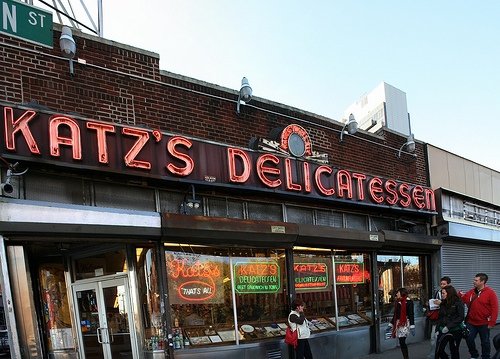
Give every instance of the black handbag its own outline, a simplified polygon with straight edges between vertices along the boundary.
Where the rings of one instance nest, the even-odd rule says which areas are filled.
[[[470,331],[464,322],[463,321],[460,325],[461,329],[460,328],[461,332],[463,338],[466,339],[469,337],[470,333]]]

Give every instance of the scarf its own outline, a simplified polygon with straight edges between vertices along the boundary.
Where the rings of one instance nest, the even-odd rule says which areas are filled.
[[[401,305],[400,316],[399,314],[399,319],[396,318],[396,322],[392,330],[392,337],[395,338],[397,329],[398,328],[406,326],[407,322],[407,316],[406,312],[407,308],[407,296],[403,296],[400,301],[396,301],[395,304],[395,308],[394,312],[396,316],[398,303]]]

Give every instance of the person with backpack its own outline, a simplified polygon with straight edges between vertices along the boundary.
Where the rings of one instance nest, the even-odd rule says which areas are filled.
[[[436,329],[439,317],[439,309],[431,310],[429,309],[426,314],[429,323],[428,324],[430,328],[430,342],[431,346],[430,351],[428,355],[428,359],[433,359],[435,356],[436,342],[437,338],[437,334]],[[434,293],[433,300],[434,304],[439,306],[442,298],[441,293],[442,289],[451,284],[451,278],[448,276],[443,276],[440,280],[440,288]]]
[[[436,331],[438,335],[436,343],[435,358],[438,359],[448,359],[448,356],[445,352],[446,345],[449,345],[452,359],[459,359],[459,348],[462,338],[464,315],[464,305],[456,290],[453,286],[449,285],[442,289],[441,302],[440,301],[439,316]]]

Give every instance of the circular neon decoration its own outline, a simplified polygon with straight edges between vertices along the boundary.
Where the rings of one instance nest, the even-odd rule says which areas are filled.
[[[289,152],[292,156],[296,157],[311,156],[312,154],[312,145],[311,141],[307,132],[304,128],[300,126],[295,124],[291,124],[284,129],[281,134],[280,147],[284,150]]]

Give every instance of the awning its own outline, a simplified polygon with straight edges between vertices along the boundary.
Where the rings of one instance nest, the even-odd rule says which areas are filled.
[[[179,242],[186,241],[204,244],[219,244],[227,246],[257,246],[276,247],[283,248],[292,246],[298,235],[298,225],[293,223],[266,221],[247,220],[228,218],[184,215],[180,214],[162,213],[162,235],[168,239]]]
[[[45,202],[8,199],[0,199],[0,234],[34,234],[38,236],[51,235],[66,235],[83,236],[90,235],[98,237],[109,236],[129,237],[133,236],[148,237],[161,237],[160,215],[155,212],[132,211],[119,209],[90,207],[91,206],[71,205]]]
[[[382,233],[365,231],[350,229],[344,229],[324,226],[301,224],[299,227],[299,235],[296,245],[325,245],[332,248],[335,247],[346,247],[370,249],[375,248],[381,248],[384,243],[384,237]]]
[[[436,236],[431,236],[420,234],[394,231],[382,230],[385,240],[384,249],[391,248],[417,252],[423,250],[438,250],[442,245],[442,239]]]

